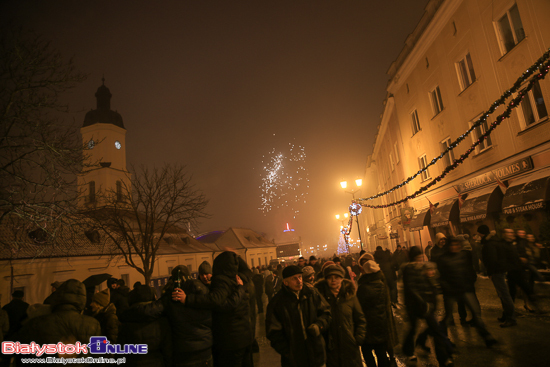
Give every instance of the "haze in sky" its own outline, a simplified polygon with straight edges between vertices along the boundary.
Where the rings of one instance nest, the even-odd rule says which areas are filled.
[[[340,224],[333,215],[346,212],[352,198],[338,186],[343,177],[350,181],[363,176],[367,157],[371,152],[386,93],[387,71],[423,14],[428,0],[340,1],[134,1],[6,0],[0,6],[0,21],[33,30],[48,40],[68,58],[74,56],[78,69],[89,74],[89,78],[66,96],[76,124],[81,124],[87,111],[96,107],[95,93],[103,77],[112,94],[111,107],[122,115],[127,132],[126,143],[128,164],[158,166],[166,163],[181,163],[186,165],[196,184],[210,200],[207,210],[212,218],[203,221],[195,233],[225,229],[231,226],[251,228],[272,239],[289,225],[306,245],[325,244],[336,247]],[[277,182],[277,196],[284,199],[268,211],[264,208],[266,163],[281,153],[285,171],[281,177],[292,177],[292,183]],[[292,160],[298,151],[304,154],[299,160]]]

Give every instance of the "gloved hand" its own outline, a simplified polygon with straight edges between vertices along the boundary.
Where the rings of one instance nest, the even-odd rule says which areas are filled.
[[[312,336],[314,337],[318,337],[320,334],[320,329],[318,325],[316,324],[311,324],[307,329],[307,333]]]

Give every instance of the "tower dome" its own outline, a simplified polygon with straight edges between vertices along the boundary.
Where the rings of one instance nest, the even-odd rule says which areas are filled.
[[[103,77],[102,81],[102,85],[96,91],[95,95],[97,102],[97,108],[86,113],[83,125],[83,127],[89,126],[98,123],[112,124],[119,127],[124,128],[123,121],[121,116],[118,112],[110,110],[110,102],[112,95],[109,89],[104,84],[105,79]]]

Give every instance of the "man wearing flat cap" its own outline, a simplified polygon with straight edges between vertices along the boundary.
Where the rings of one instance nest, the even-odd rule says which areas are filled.
[[[331,319],[330,306],[314,287],[303,287],[302,270],[299,266],[292,265],[285,268],[282,273],[283,281],[282,289],[275,295],[268,305],[266,319],[266,333],[271,345],[281,356],[281,366],[320,367],[326,364],[325,341],[323,337],[329,326]]]
[[[22,322],[27,316],[27,311],[29,304],[23,300],[24,296],[24,292],[21,290],[15,290],[12,294],[12,301],[5,305],[3,308],[8,314],[9,318],[9,329],[7,333],[4,338],[4,340],[11,340],[12,335],[13,335],[20,330],[22,326]]]

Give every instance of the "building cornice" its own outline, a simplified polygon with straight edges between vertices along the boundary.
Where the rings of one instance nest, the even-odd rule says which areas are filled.
[[[453,15],[461,4],[462,4],[463,0],[447,0],[438,8],[435,15],[421,35],[411,51],[388,84],[387,89],[388,92],[394,94],[399,90],[428,50],[439,35],[449,20]]]

